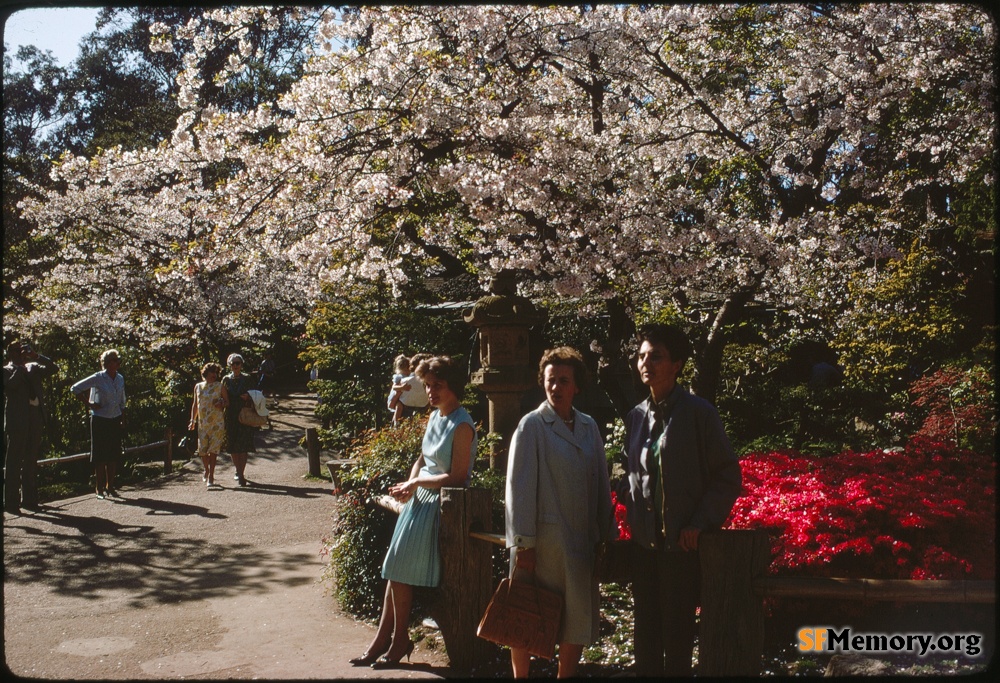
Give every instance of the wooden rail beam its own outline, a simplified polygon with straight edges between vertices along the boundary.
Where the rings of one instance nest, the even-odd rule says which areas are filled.
[[[885,580],[862,578],[858,579],[823,577],[756,577],[752,583],[754,594],[761,597],[793,597],[842,599],[846,600],[955,603],[994,603],[996,599],[996,587],[994,581],[952,580]]]

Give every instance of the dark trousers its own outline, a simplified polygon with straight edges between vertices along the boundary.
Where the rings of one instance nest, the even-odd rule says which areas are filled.
[[[37,486],[37,460],[40,454],[43,424],[43,416],[40,408],[31,405],[28,409],[27,421],[14,425],[5,425],[6,457],[4,471],[4,508],[10,511],[16,511],[21,505],[29,507],[37,505],[38,501]]]
[[[696,609],[700,600],[700,566],[698,552],[649,550],[634,546],[633,581],[634,613],[634,648],[637,677],[680,676],[692,676],[691,660],[696,633]]]

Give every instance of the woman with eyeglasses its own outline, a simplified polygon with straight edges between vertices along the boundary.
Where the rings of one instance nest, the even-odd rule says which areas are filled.
[[[244,359],[239,354],[233,353],[226,360],[231,372],[222,378],[222,386],[223,398],[226,404],[225,421],[227,448],[236,469],[235,478],[241,487],[247,486],[245,471],[249,453],[255,451],[254,442],[254,427],[242,424],[239,419],[239,413],[243,407],[252,405],[248,391],[254,386],[249,376],[243,374]]]

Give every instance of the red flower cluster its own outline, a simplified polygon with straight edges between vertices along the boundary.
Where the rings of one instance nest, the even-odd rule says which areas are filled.
[[[617,493],[613,490],[611,494],[614,513],[618,528],[620,541],[626,541],[631,540],[631,535],[630,526],[628,521],[627,510],[624,504],[618,500]]]
[[[895,579],[993,579],[995,574],[995,463],[990,457],[955,449],[936,442],[915,438],[903,452],[843,453],[833,457],[817,457],[785,452],[750,455],[741,460],[745,494],[736,501],[728,526],[732,528],[759,528],[771,531],[774,556],[771,572],[785,574]]]

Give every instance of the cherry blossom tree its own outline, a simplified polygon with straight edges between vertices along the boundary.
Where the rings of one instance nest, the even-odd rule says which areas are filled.
[[[761,304],[778,309],[795,324],[834,327],[860,271],[878,278],[878,266],[953,226],[956,198],[992,192],[994,26],[983,10],[968,4],[756,5],[671,5],[367,7],[325,12],[305,72],[277,102],[244,112],[223,111],[204,99],[205,63],[221,64],[211,78],[216,86],[240,75],[255,55],[247,27],[294,21],[294,10],[219,9],[183,26],[152,25],[151,46],[169,52],[178,38],[192,44],[177,81],[180,115],[171,141],[151,150],[109,150],[92,159],[66,157],[53,173],[60,187],[24,209],[45,233],[62,238],[65,246],[23,324],[53,322],[70,311],[79,325],[100,325],[110,296],[131,330],[138,321],[153,321],[156,335],[177,337],[198,320],[241,321],[250,304],[300,311],[327,286],[385,279],[399,291],[410,278],[471,272],[484,279],[505,267],[521,271],[523,292],[608,300],[632,313],[646,307],[672,306],[698,329],[695,391],[713,397],[728,329]]]

